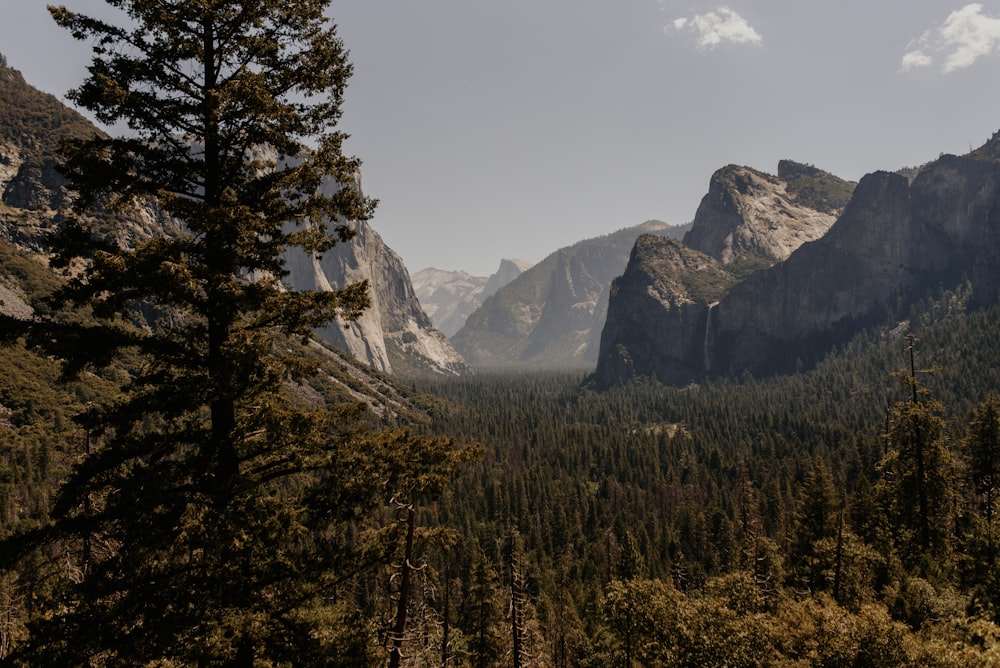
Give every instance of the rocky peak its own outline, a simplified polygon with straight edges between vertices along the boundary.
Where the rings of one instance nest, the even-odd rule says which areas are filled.
[[[743,277],[725,290],[715,305],[703,296],[701,311],[683,301],[691,296],[690,286],[671,268],[677,265],[678,251],[642,240],[632,258],[642,260],[646,282],[623,278],[612,296],[597,376],[601,387],[623,382],[635,376],[651,376],[671,384],[686,384],[706,375],[749,372],[760,375],[792,371],[799,365],[810,365],[863,327],[884,318],[887,308],[901,308],[940,287],[952,288],[967,280],[972,284],[972,306],[996,303],[1000,288],[1000,162],[983,158],[1000,147],[996,135],[987,146],[964,157],[945,155],[921,168],[913,177],[887,172],[873,172],[862,179],[836,223],[818,240],[801,246],[780,263]],[[751,175],[725,192],[753,191],[756,182]],[[654,300],[650,296],[666,294],[672,297]]]
[[[597,368],[590,381],[600,390],[638,375],[649,376],[670,384],[682,383],[703,373],[710,315],[716,300],[735,280],[718,260],[674,240],[643,234],[637,239],[624,273],[612,283],[607,317],[601,339]]]
[[[502,259],[496,272],[490,276],[485,285],[482,292],[482,299],[486,299],[494,294],[500,289],[507,285],[523,273],[532,267],[532,263],[519,259]]]
[[[637,237],[645,233],[669,236],[679,229],[660,221],[653,220],[600,237],[585,240],[554,252],[484,301],[482,306],[467,319],[465,326],[451,338],[457,350],[474,366],[548,368],[578,368],[591,365],[597,358],[601,331],[607,311],[608,297],[612,280],[624,270]]]
[[[779,176],[774,176],[746,167],[730,165],[715,172],[710,180],[709,191],[702,200],[696,213],[692,228],[684,237],[684,244],[709,255],[727,265],[733,265],[737,273],[746,274],[784,259],[804,243],[820,238],[833,224],[842,202],[842,189],[853,190],[853,185],[815,168],[790,161],[779,163]]]
[[[442,333],[435,328],[419,303],[407,270],[401,258],[385,244],[380,235],[366,221],[348,221],[356,236],[348,242],[339,243],[321,256],[307,253],[298,248],[288,249],[285,259],[289,274],[286,280],[296,290],[329,290],[362,281],[368,281],[370,304],[358,320],[351,322],[335,322],[317,331],[322,338],[376,369],[389,373],[432,372],[453,375],[468,371],[468,366]],[[337,185],[329,182],[325,187],[335,191]],[[361,189],[360,176],[353,187]]]
[[[527,261],[515,259],[505,259],[500,262],[498,270],[488,278],[475,276],[463,271],[451,271],[429,268],[418,271],[412,277],[414,290],[425,311],[435,325],[447,336],[452,336],[462,328],[469,316],[482,305],[483,301],[511,282],[532,265]]]

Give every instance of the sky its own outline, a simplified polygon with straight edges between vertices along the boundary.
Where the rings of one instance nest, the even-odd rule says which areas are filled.
[[[714,171],[729,164],[745,165],[773,174],[782,158],[814,165],[853,181],[872,171],[920,165],[945,153],[966,153],[1000,130],[1000,0],[972,3],[956,0],[544,0],[332,0],[331,14],[355,64],[341,126],[351,136],[346,150],[361,159],[364,191],[381,201],[371,224],[413,273],[428,266],[489,276],[505,257],[537,262],[561,247],[653,219],[681,225],[692,220]],[[35,86],[60,97],[82,81],[90,50],[51,22],[43,0],[4,0],[0,53]],[[61,0],[69,9],[96,16],[108,10],[103,0]]]

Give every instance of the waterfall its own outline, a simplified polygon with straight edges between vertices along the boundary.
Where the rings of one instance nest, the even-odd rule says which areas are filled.
[[[705,326],[705,332],[703,346],[703,362],[705,374],[711,370],[712,362],[712,348],[713,340],[712,317],[713,309],[717,306],[718,302],[709,303],[706,313]]]

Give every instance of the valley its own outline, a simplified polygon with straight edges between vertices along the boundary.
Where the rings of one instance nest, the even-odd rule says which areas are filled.
[[[429,270],[412,274],[363,216],[317,218],[293,234],[270,199],[268,214],[236,221],[272,226],[240,237],[244,261],[219,272],[204,244],[218,228],[210,215],[197,235],[177,219],[178,198],[137,198],[131,209],[99,201],[81,213],[57,162],[64,140],[104,134],[4,65],[0,71],[0,551],[0,664],[185,665],[239,665],[548,666],[1000,666],[1000,397],[1000,305],[1000,135],[965,156],[944,155],[914,171],[872,173],[855,184],[812,166],[782,159],[775,175],[732,164],[719,169],[689,226],[652,220],[558,249],[536,265],[505,259],[491,278]],[[344,169],[338,182],[320,180],[308,195],[353,212],[365,208],[359,172]],[[242,173],[233,192],[251,198],[269,179]],[[225,305],[232,337],[221,345],[212,303]],[[286,177],[296,169],[275,158],[269,166]],[[232,432],[221,439],[212,425],[227,418]],[[202,364],[222,350],[226,364]]]

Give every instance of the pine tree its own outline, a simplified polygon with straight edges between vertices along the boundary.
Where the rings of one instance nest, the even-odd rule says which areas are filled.
[[[897,533],[896,544],[904,563],[912,567],[937,568],[947,565],[953,533],[953,501],[954,467],[945,443],[945,422],[940,416],[942,409],[940,403],[926,397],[927,389],[919,383],[913,360],[913,341],[910,345],[910,374],[901,376],[901,380],[912,392],[909,400],[898,402],[892,410],[888,438],[890,450],[882,465],[888,475],[885,481],[889,488],[893,505],[892,511]]]
[[[796,584],[804,586],[813,592],[824,590],[826,584],[824,574],[831,566],[817,552],[817,545],[820,541],[836,537],[840,526],[839,502],[830,471],[822,460],[817,460],[807,477],[797,504],[795,534],[791,550],[791,562]]]
[[[970,421],[964,445],[974,489],[979,498],[980,509],[986,524],[988,536],[993,539],[993,527],[996,510],[1000,472],[1000,400],[993,395],[977,406]]]
[[[470,571],[466,580],[466,588],[463,617],[469,649],[469,663],[476,668],[484,668],[495,665],[501,658],[504,646],[502,640],[504,633],[502,628],[503,608],[501,603],[503,596],[497,573],[488,556],[479,545],[475,545],[472,549]]]
[[[67,268],[68,283],[41,318],[31,323],[4,322],[4,331],[65,360],[65,375],[93,372],[123,379],[120,396],[85,413],[79,420],[95,438],[95,451],[81,460],[59,493],[49,525],[5,540],[0,549],[4,567],[26,557],[50,565],[45,592],[31,624],[30,637],[14,651],[16,665],[369,665],[378,651],[372,628],[347,587],[357,574],[388,558],[387,534],[363,524],[369,510],[401,491],[424,494],[453,466],[449,441],[368,432],[361,407],[325,409],[306,402],[294,388],[315,370],[297,344],[336,317],[355,318],[367,304],[365,283],[326,292],[292,292],[283,285],[285,252],[294,247],[317,255],[350,238],[350,221],[368,218],[374,205],[354,187],[359,162],[342,154],[343,134],[336,129],[350,67],[343,45],[326,15],[331,0],[177,0],[107,0],[121,22],[100,21],[59,7],[51,10],[57,23],[94,47],[88,78],[69,97],[111,127],[128,127],[125,139],[97,135],[68,146],[63,170],[76,194],[78,214],[53,241],[56,267]],[[127,212],[155,204],[179,224],[173,233],[133,244],[127,228],[108,238],[88,229],[88,207],[96,204]]]
[[[984,610],[995,620],[1000,619],[1000,555],[995,525],[996,519],[998,471],[1000,467],[1000,402],[994,394],[976,406],[969,423],[963,444],[972,488],[976,497],[974,505],[975,510],[964,533],[962,560],[966,579],[972,590],[974,605]]]

